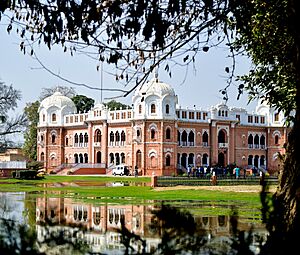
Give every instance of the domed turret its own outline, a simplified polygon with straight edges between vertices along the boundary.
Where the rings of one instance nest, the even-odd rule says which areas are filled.
[[[61,94],[61,92],[57,91],[52,95],[50,96],[45,98],[41,103],[38,111],[40,116],[39,121],[40,125],[62,125],[63,123],[63,116],[67,114],[71,114],[76,112],[76,107],[73,101],[68,97]]]
[[[173,88],[168,84],[161,82],[156,78],[150,79],[150,81],[143,85],[135,91],[132,101],[134,106],[135,118],[160,119],[171,119],[175,118],[176,114],[176,109],[177,97]]]

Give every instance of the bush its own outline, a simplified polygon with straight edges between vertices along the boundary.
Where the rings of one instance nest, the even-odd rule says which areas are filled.
[[[35,170],[19,170],[21,171],[16,171],[12,172],[12,176],[13,178],[24,179],[36,179],[37,177],[37,171]]]

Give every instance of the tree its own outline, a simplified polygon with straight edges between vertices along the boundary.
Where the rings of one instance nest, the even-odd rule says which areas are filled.
[[[94,105],[95,100],[91,98],[87,97],[83,95],[77,95],[73,97],[72,96],[72,100],[76,106],[78,114],[80,112],[88,112]]]
[[[5,85],[4,83],[0,81],[0,118],[1,116],[0,123],[0,149],[6,148],[8,144],[14,144],[11,140],[11,135],[23,132],[27,124],[27,120],[25,114],[17,115],[13,118],[9,118],[10,111],[14,111],[17,106],[17,101],[21,99],[20,91],[14,89],[11,85],[9,86]]]
[[[225,71],[229,74],[228,86],[234,81],[235,54],[241,53],[250,56],[253,62],[253,68],[248,75],[238,78],[241,83],[238,87],[240,94],[246,88],[251,98],[259,97],[278,109],[284,111],[287,117],[293,111],[295,116],[290,119],[293,125],[286,148],[285,160],[278,190],[273,198],[273,207],[267,219],[272,241],[269,253],[274,254],[286,253],[288,249],[297,249],[297,237],[300,233],[300,198],[299,193],[300,179],[300,55],[299,6],[295,0],[275,0],[271,1],[247,0],[159,1],[155,0],[103,1],[86,0],[78,1],[46,1],[19,0],[21,1],[1,1],[0,12],[10,8],[12,12],[7,29],[9,33],[21,21],[25,24],[18,29],[21,37],[30,37],[33,42],[45,43],[50,49],[55,44],[61,44],[64,49],[72,54],[78,50],[84,50],[86,46],[93,50],[99,61],[113,64],[117,67],[116,80],[137,81],[124,95],[129,93],[145,80],[158,64],[171,75],[173,59],[181,59],[180,64],[194,63],[195,55],[209,51],[209,48],[221,44],[227,43],[229,52],[233,58],[232,67],[225,67]],[[26,45],[25,40],[20,43],[21,51],[32,50],[32,45]],[[226,87],[222,94],[226,97]]]
[[[29,125],[28,125],[24,134],[24,140],[23,151],[26,157],[31,161],[36,161],[37,159],[37,125],[39,120],[38,109],[40,105],[40,101],[36,101],[32,103],[27,103],[27,104],[24,110],[25,113],[29,122]]]
[[[55,87],[47,88],[43,88],[39,98],[42,100],[52,95],[57,91],[61,93],[61,94],[70,98],[74,97],[76,94],[76,92],[74,88],[65,86],[53,86]]]
[[[114,100],[112,100],[106,103],[103,104],[109,108],[109,109],[114,110],[127,109],[127,108],[131,109],[131,107],[125,104],[123,104]]]

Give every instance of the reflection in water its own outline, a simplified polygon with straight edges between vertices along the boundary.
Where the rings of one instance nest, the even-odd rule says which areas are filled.
[[[36,226],[38,237],[41,241],[47,233],[46,228],[55,231],[59,229],[67,233],[73,234],[76,230],[76,236],[86,241],[91,247],[93,252],[117,254],[117,253],[124,254],[124,243],[125,238],[121,234],[120,230],[122,227],[135,236],[131,236],[130,246],[136,251],[140,253],[144,252],[151,253],[157,250],[162,241],[162,237],[165,238],[166,231],[171,221],[174,232],[174,226],[180,229],[175,236],[182,232],[185,226],[180,225],[177,218],[174,217],[177,211],[174,207],[169,210],[166,215],[159,215],[161,207],[157,205],[157,201],[143,205],[120,204],[120,205],[107,204],[103,205],[96,205],[77,201],[70,198],[64,198],[61,193],[56,197],[49,197],[49,193],[44,195],[46,196],[37,198],[36,209]],[[224,252],[224,246],[230,244],[231,231],[230,216],[226,215],[212,216],[204,216],[185,214],[183,216],[188,218],[188,223],[182,225],[193,224],[197,231],[201,229],[201,238],[204,238],[208,248],[216,251],[216,246]],[[257,254],[258,241],[262,239],[266,240],[266,232],[264,227],[260,224],[255,224],[255,235],[251,245],[252,250]],[[247,231],[251,228],[252,224],[247,222],[239,222],[238,228],[242,231]],[[144,242],[134,240],[137,236],[141,237]],[[194,205],[197,207],[201,206],[198,200]],[[193,204],[190,200],[187,204],[192,208]],[[167,222],[164,226],[163,222]],[[190,235],[188,231],[186,235]]]

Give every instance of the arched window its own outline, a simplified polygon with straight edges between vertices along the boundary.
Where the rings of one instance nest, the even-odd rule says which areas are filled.
[[[182,133],[181,138],[182,144],[183,146],[187,146],[187,132],[184,130]]]
[[[114,142],[114,134],[112,130],[110,133],[110,142]]]
[[[124,131],[124,129],[121,133],[121,142],[123,146],[126,140],[126,135]]]
[[[177,139],[178,145],[181,145],[181,135],[179,131],[177,131]]]
[[[89,134],[85,133],[84,138],[84,143],[87,144],[88,142],[88,135]]]
[[[119,131],[116,131],[115,136],[115,140],[117,144],[118,145],[120,141],[120,135]]]
[[[218,143],[226,143],[226,134],[224,130],[220,130],[218,134]]]
[[[44,153],[43,151],[40,155],[40,159],[41,161],[45,161],[45,158]]]
[[[74,138],[74,143],[77,144],[78,144],[78,135],[79,134],[75,133]]]
[[[142,105],[139,105],[138,108],[138,113],[141,114],[142,112]]]
[[[74,154],[74,163],[78,163],[79,162],[78,159],[78,154]]]
[[[125,164],[125,153],[121,153],[121,163],[124,164]]]
[[[54,144],[56,140],[56,135],[54,134],[51,135],[51,140],[52,144]]]
[[[66,135],[65,140],[65,146],[68,146],[68,137]]]
[[[167,155],[166,158],[166,166],[170,166],[171,164],[171,160],[170,155]]]
[[[279,121],[279,113],[275,113],[274,116],[274,121],[277,121],[275,122]]]
[[[42,115],[43,122],[45,122],[45,114]]]
[[[189,146],[194,146],[194,132],[192,131],[190,131],[188,137]]]
[[[169,104],[166,104],[165,109],[166,114],[169,114],[170,113],[170,109]]]
[[[277,135],[275,135],[274,139],[275,145],[278,145],[279,143],[279,136]]]
[[[79,138],[79,143],[82,144],[83,142],[83,135],[84,134],[80,133]]]
[[[262,149],[265,147],[265,137],[263,134],[260,138],[260,145]]]
[[[171,139],[171,130],[172,129],[168,128],[166,130],[166,139]]]
[[[208,154],[204,153],[206,154],[203,154],[202,160],[202,164],[204,165],[208,165]]]
[[[112,153],[109,154],[110,162],[112,165],[114,162],[114,154]]]
[[[79,156],[79,163],[83,163],[84,162],[83,159],[83,154],[80,153]]]
[[[39,137],[41,138],[41,142],[45,141],[44,140],[44,135],[43,134]]]
[[[84,155],[84,163],[88,163],[88,154],[86,152]]]
[[[248,148],[253,148],[253,136],[251,133],[248,137]]]
[[[208,135],[206,131],[205,131],[202,136],[203,147],[204,146],[208,146]]]
[[[52,122],[56,122],[56,114],[54,112],[52,115]]]
[[[260,158],[260,166],[265,166],[265,157],[263,154]]]
[[[255,148],[259,148],[259,136],[256,134],[254,138],[254,146]]]
[[[156,108],[155,104],[151,104],[151,114],[155,114],[156,112]]]
[[[141,135],[140,129],[137,129],[136,133],[137,137],[140,137]]]
[[[252,166],[253,164],[253,155],[249,155],[248,158],[248,166]]]
[[[151,129],[151,139],[155,139],[155,132],[156,134],[155,130],[156,129]]]
[[[95,132],[94,141],[95,142],[101,142],[101,132],[98,128]]]

